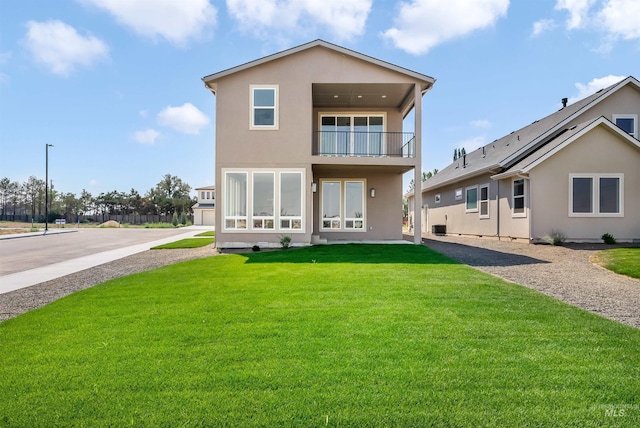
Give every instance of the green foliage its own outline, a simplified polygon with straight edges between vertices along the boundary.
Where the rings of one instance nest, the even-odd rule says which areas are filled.
[[[187,217],[184,211],[180,213],[179,223],[183,225],[187,225]]]
[[[151,248],[152,250],[169,249],[178,249],[193,248],[197,248],[212,244],[214,241],[214,239],[208,238],[187,238],[174,242],[157,246]]]
[[[176,212],[174,212],[172,216],[172,219],[171,224],[175,227],[177,227],[179,223],[178,220],[178,216]]]
[[[593,260],[598,264],[616,273],[629,276],[635,278],[640,279],[640,247],[634,247],[632,248],[618,248],[606,250],[596,253]]]
[[[203,232],[196,235],[194,235],[200,237],[211,236],[215,236],[215,231],[205,231],[207,232]]]
[[[607,233],[604,233],[601,238],[605,244],[607,244],[611,245],[616,244],[616,239],[611,234]]]
[[[280,242],[279,240],[282,249],[288,249],[290,246],[292,240],[291,236],[287,235],[282,235],[280,238]]]
[[[640,390],[640,331],[595,315],[457,263],[420,245],[336,245],[281,251],[219,256],[186,262],[122,278],[73,294],[44,307],[0,324],[0,426],[448,426],[463,427],[516,426],[639,426],[640,412],[629,408],[624,418],[606,418],[605,405],[636,405]]]
[[[554,229],[551,232],[545,239],[548,243],[550,243],[555,246],[562,246],[564,243],[566,239],[566,235],[562,232]]]
[[[176,227],[171,223],[161,222],[159,223],[146,223],[144,224],[144,228],[172,228]]]

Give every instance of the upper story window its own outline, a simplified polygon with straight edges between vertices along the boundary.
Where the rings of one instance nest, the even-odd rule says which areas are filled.
[[[614,114],[613,119],[614,123],[623,130],[635,138],[638,138],[638,114]]]
[[[251,110],[250,129],[278,129],[278,85],[251,85]]]
[[[387,145],[393,145],[395,141],[385,141],[389,139],[397,139],[398,150],[400,149],[402,134],[392,135],[385,133],[385,115],[380,113],[372,114],[353,114],[347,113],[341,114],[321,113],[320,120],[319,155],[365,156],[379,156],[387,154]]]

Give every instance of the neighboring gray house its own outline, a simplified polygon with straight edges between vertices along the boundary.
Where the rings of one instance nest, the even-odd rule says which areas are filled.
[[[432,233],[434,225],[446,228],[447,234],[499,237],[537,241],[547,239],[554,231],[563,234],[568,241],[600,241],[603,233],[610,233],[620,241],[640,241],[640,146],[638,126],[640,111],[640,83],[632,76],[620,82],[563,108],[550,115],[478,149],[455,161],[422,184],[421,203],[423,222],[414,220],[414,224],[421,224],[423,233]],[[410,206],[414,206],[413,195],[409,195]]]
[[[402,240],[402,174],[413,170],[415,179],[421,177],[422,140],[421,135],[422,97],[435,84],[433,78],[321,40],[312,42],[204,77],[204,85],[216,96],[216,120],[215,177],[217,196],[215,219],[217,247],[279,246],[280,237],[287,235],[292,238],[292,246],[338,240]],[[403,132],[403,120],[413,109],[415,118],[411,132]],[[416,244],[422,241],[418,230],[413,237]]]

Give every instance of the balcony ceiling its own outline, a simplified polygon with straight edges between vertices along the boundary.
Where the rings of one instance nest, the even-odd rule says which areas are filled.
[[[333,84],[329,83],[325,84],[318,84],[314,83],[312,86],[313,106],[318,107],[353,108],[364,107],[401,108],[405,103],[405,101],[413,96],[414,84]]]

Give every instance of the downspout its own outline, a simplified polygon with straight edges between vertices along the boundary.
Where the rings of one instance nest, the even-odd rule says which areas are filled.
[[[496,234],[498,238],[499,241],[500,239],[500,188],[500,180],[498,180],[497,183],[497,196],[496,194],[497,209],[496,207],[497,215]]]

